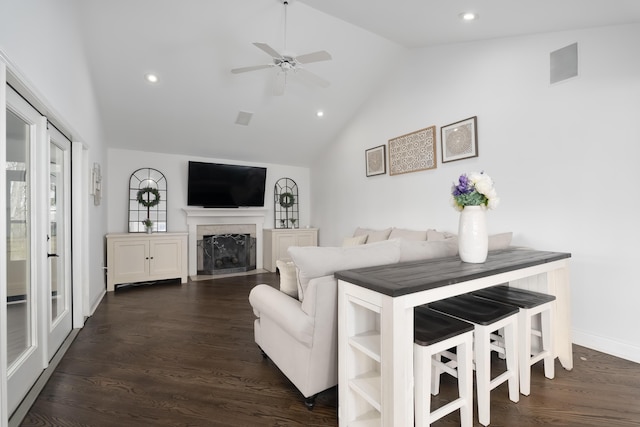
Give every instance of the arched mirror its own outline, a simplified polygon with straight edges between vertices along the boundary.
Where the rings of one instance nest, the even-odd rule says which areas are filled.
[[[128,222],[129,232],[167,232],[167,182],[165,176],[158,170],[151,168],[141,168],[132,173],[129,183],[129,213]]]

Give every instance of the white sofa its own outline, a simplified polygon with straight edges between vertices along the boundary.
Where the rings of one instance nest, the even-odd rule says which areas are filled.
[[[457,240],[451,236],[431,234],[432,240],[416,239],[412,241],[407,233],[390,240],[384,240],[393,234],[384,230],[369,230],[368,237],[374,235],[375,243],[338,247],[290,247],[289,252],[293,262],[288,268],[295,268],[297,275],[297,298],[266,284],[259,284],[250,291],[249,299],[256,317],[254,325],[255,341],[261,349],[301,392],[307,405],[311,410],[317,393],[337,385],[337,321],[337,281],[333,276],[336,271],[402,262],[457,255]],[[363,229],[357,229],[355,235],[357,242],[362,243]],[[349,237],[344,244],[352,245],[354,241]],[[281,278],[288,273],[280,268]]]

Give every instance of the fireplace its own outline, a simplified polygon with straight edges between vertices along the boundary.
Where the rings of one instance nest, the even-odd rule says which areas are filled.
[[[249,234],[237,234],[228,233],[224,234],[205,235],[202,240],[198,240],[198,269],[196,273],[210,275],[229,273],[245,272],[256,268],[256,239]]]
[[[189,233],[189,249],[188,254],[189,276],[197,276],[199,268],[198,263],[199,240],[203,240],[203,235],[226,234],[251,234],[251,237],[255,237],[255,264],[257,270],[263,269],[263,230],[265,218],[268,210],[260,208],[242,208],[238,209],[222,208],[203,208],[191,207],[184,209]]]

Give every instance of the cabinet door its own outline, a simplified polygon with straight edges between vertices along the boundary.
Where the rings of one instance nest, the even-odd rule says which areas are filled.
[[[111,264],[109,273],[114,275],[113,280],[116,283],[126,283],[147,280],[149,273],[149,264],[148,260],[149,254],[149,240],[128,240],[126,241],[114,241],[113,260]]]
[[[300,231],[298,234],[297,242],[297,246],[317,246],[317,235],[315,231]]]
[[[274,249],[275,255],[275,260],[291,260],[287,250],[291,246],[297,246],[297,239],[295,233],[279,233],[274,236],[276,240],[276,244]]]
[[[182,267],[181,263],[182,257],[182,250],[181,241],[177,239],[157,240],[153,239],[150,243],[150,274],[152,277],[157,276],[162,276],[165,278],[176,278],[182,276]]]

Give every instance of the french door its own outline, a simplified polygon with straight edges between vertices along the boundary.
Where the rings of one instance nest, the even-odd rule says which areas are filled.
[[[6,156],[5,167],[6,197],[6,273],[5,280],[7,292],[6,310],[7,316],[6,333],[7,337],[7,407],[9,415],[14,411],[45,368],[51,358],[71,329],[70,238],[70,167],[69,142],[55,130],[48,132],[46,120],[13,89],[7,86],[6,97]]]

